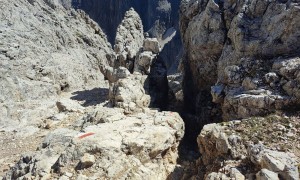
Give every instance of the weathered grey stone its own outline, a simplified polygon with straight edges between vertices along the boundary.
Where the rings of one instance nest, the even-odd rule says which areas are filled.
[[[80,174],[79,174],[77,178],[77,180],[88,180],[89,178],[87,176]]]
[[[156,54],[158,54],[160,51],[160,46],[158,41],[157,38],[146,38],[145,40],[144,38],[143,46],[143,50],[146,51],[150,51]]]
[[[224,86],[222,85],[214,85],[216,86],[212,86],[211,89],[212,101],[216,103],[219,103],[223,101],[224,99]]]
[[[273,151],[264,148],[262,144],[256,144],[258,145],[253,145],[248,148],[248,153],[250,157],[252,162],[259,165],[261,167],[269,170],[279,174],[286,179],[299,179],[299,175],[298,170],[295,159],[294,160],[294,155],[288,153]]]
[[[231,179],[224,174],[219,172],[220,173],[213,172],[209,174],[208,174],[206,178],[204,179],[207,180],[229,180]]]
[[[212,90],[212,99],[206,98],[210,101],[220,103],[224,119],[228,120],[272,113],[276,110],[281,110],[284,106],[278,105],[292,106],[300,104],[299,81],[299,63],[298,50],[300,46],[299,37],[300,33],[296,29],[300,29],[299,16],[299,1],[287,1],[283,2],[275,1],[259,1],[257,0],[249,2],[232,0],[233,1],[219,1],[207,0],[203,1],[191,0],[183,0],[181,4],[180,19],[181,32],[186,53],[184,67],[186,74],[191,74],[193,82],[189,83],[185,83],[187,87],[195,86],[191,92],[195,93],[188,96],[200,96],[202,100],[207,97],[207,91]],[[267,95],[262,94],[258,97],[248,93],[249,90],[258,90],[263,88],[271,91],[271,93]],[[215,85],[224,86],[224,91],[225,101],[217,97],[216,89],[210,87]],[[243,100],[245,104],[238,103],[239,99],[244,97],[245,94],[247,98]],[[212,114],[209,110],[203,114]],[[200,102],[195,102],[195,104],[205,104]],[[290,27],[288,31],[286,29],[287,25]],[[290,22],[294,25],[289,26]],[[240,89],[241,85],[244,89]],[[285,92],[281,91],[282,88]]]
[[[184,100],[184,96],[182,86],[183,77],[181,73],[177,73],[179,74],[175,74],[169,75],[167,76],[168,80],[168,86],[172,93],[174,95],[177,102],[183,102]]]
[[[135,61],[134,72],[136,72],[148,74],[150,73],[150,66],[151,66],[153,61],[156,56],[152,52],[148,51],[144,51],[144,52],[139,53]]]
[[[158,112],[156,111],[149,114],[142,113],[133,115],[111,122],[86,126],[80,131],[62,129],[58,129],[49,135],[46,145],[41,148],[33,154],[22,158],[15,167],[6,174],[5,178],[10,179],[16,179],[25,175],[39,175],[40,178],[54,178],[52,168],[59,170],[61,174],[72,171],[74,179],[96,179],[100,177],[106,177],[110,179],[119,179],[128,178],[139,179],[143,177],[150,180],[154,176],[158,179],[166,179],[169,174],[174,170],[178,156],[177,149],[179,142],[183,137],[184,133],[184,124],[178,113],[168,112]],[[89,168],[89,174],[84,176],[73,170],[76,168]],[[94,117],[95,112],[90,115]],[[81,162],[78,164],[73,162]]]
[[[13,129],[22,129],[28,124],[35,124],[42,119],[52,116],[56,110],[55,102],[58,96],[63,92],[68,91],[72,91],[86,87],[98,86],[100,80],[104,78],[99,72],[98,68],[99,64],[109,64],[114,58],[114,53],[104,34],[98,25],[83,12],[63,7],[60,2],[68,4],[67,1],[43,1],[39,0],[31,1],[9,1],[5,0],[0,3],[1,10],[0,15],[1,22],[0,24],[1,30],[0,37],[1,41],[0,46],[1,51],[0,54],[0,84],[2,84],[0,88],[0,128]],[[12,14],[9,12],[16,12]]]
[[[109,66],[106,66],[102,65],[101,67],[100,65],[100,70],[102,74],[103,74],[105,78],[107,78],[110,83],[114,83],[120,79],[127,78],[130,74],[130,73],[127,68],[123,67],[119,67],[115,69]]]
[[[143,32],[144,34],[143,25],[139,15],[135,11],[132,7],[130,10],[125,13],[125,17],[121,23],[118,27],[115,40],[115,44],[114,49],[118,57],[118,65],[121,66],[129,68],[128,60],[134,60],[134,59],[142,46],[143,46],[143,41],[144,39]]]
[[[80,162],[80,167],[83,168],[88,168],[94,164],[96,160],[95,161],[95,156],[87,153],[83,153],[85,154],[81,157]]]
[[[235,168],[231,168],[230,175],[230,177],[236,180],[245,180],[245,178],[243,174],[237,169]]]
[[[265,76],[264,77],[266,82],[269,83],[275,83],[279,81],[279,78],[276,73],[272,72],[265,74]]]
[[[147,86],[148,81],[146,81],[147,76],[142,75],[137,73],[131,75],[124,79],[119,79],[116,83],[112,84],[111,88],[110,89],[109,98],[113,105],[117,107],[125,109],[125,113],[140,112],[142,112],[143,107],[148,107],[150,104],[150,96],[145,92],[147,91],[143,88]]]
[[[256,164],[260,164],[261,163],[262,155],[263,150],[264,152],[264,148],[263,144],[260,143],[255,145],[250,145],[248,148],[248,153],[251,161]]]
[[[204,126],[200,134],[197,139],[198,145],[200,152],[202,155],[203,162],[206,166],[207,165],[211,164],[214,160],[215,159],[220,156],[227,155],[228,152],[231,147],[228,141],[228,137],[227,136],[224,132],[222,127],[220,125],[216,124],[209,124]]]
[[[258,85],[258,80],[256,79],[252,79],[249,77],[247,77],[243,80],[242,85],[245,89],[246,90],[252,90],[257,89]]]
[[[279,152],[273,151],[267,150],[269,151],[265,151],[263,156],[262,157],[261,165],[262,167],[270,170],[279,174],[285,179],[290,179],[294,180],[299,179],[299,176],[297,164],[293,158],[288,154],[283,152]]]
[[[256,175],[256,179],[259,180],[279,180],[278,175],[278,174],[267,169],[261,169],[261,171],[259,171]]]
[[[60,99],[60,100],[56,102],[57,107],[60,113],[61,112],[79,112],[83,113],[84,109],[80,104],[76,102],[69,99]]]
[[[181,18],[180,22],[182,38],[183,38],[184,46],[187,51],[187,57],[189,62],[189,66],[191,71],[194,78],[195,83],[197,90],[201,89],[208,88],[216,82],[217,78],[217,62],[222,52],[223,47],[226,36],[225,25],[222,19],[221,13],[222,11],[221,7],[216,1],[208,0],[210,1],[201,2],[193,0],[194,1],[182,1],[181,6]]]
[[[217,179],[223,176],[227,178],[229,176],[233,179],[251,179],[249,174],[243,174],[238,169],[248,170],[253,169],[253,164],[250,168],[247,163],[254,164],[255,168],[263,169],[255,175],[257,178],[266,179],[270,176],[272,180],[274,173],[277,178],[281,177],[285,179],[299,179],[298,167],[296,162],[297,158],[294,154],[270,150],[264,146],[261,142],[254,144],[250,141],[246,142],[244,138],[243,130],[239,133],[240,136],[234,134],[239,131],[234,131],[230,128],[242,122],[237,123],[233,122],[227,122],[229,123],[215,124],[211,124],[205,125],[197,139],[199,150],[200,148],[201,156],[200,160],[203,164],[198,165],[208,167],[208,169],[204,172],[209,175],[205,177],[214,177]],[[219,166],[218,171],[222,174],[215,173],[211,173],[216,171],[215,166]],[[202,174],[198,172],[197,178],[203,178]],[[225,135],[227,134],[232,134],[229,136]],[[273,171],[270,174],[269,171]],[[213,168],[213,171],[210,168]]]

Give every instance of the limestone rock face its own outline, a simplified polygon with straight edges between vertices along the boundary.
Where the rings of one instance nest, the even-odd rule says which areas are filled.
[[[34,142],[25,142],[9,143],[10,149],[0,148],[0,179],[31,179],[143,179],[166,179],[174,170],[177,163],[179,143],[184,134],[184,123],[178,113],[162,112],[148,108],[151,100],[148,90],[150,85],[147,76],[154,60],[161,49],[158,39],[149,39],[144,44],[143,26],[137,13],[132,9],[127,12],[123,21],[117,31],[115,53],[112,49],[100,27],[84,13],[71,8],[71,0],[48,0],[8,1],[0,1],[1,10],[0,15],[0,74],[0,91],[0,115],[4,120],[0,119],[1,136],[5,135],[4,141],[0,137],[0,146],[13,139],[23,140],[27,137],[19,138],[16,132],[23,130],[21,136],[30,134]],[[159,5],[162,11],[169,11],[169,3]],[[133,72],[134,60],[138,64],[138,72]],[[6,124],[12,125],[12,132],[8,134]],[[11,159],[6,159],[5,155],[16,156]],[[103,80],[100,70],[108,81]],[[15,161],[17,156],[23,154],[19,160]],[[14,125],[9,121],[12,119],[16,120]],[[34,125],[26,124],[27,120]],[[32,115],[31,110],[38,114]],[[167,81],[165,70],[163,74]],[[160,84],[168,85],[166,81]],[[23,153],[30,150],[32,153]],[[13,161],[18,162],[12,166]],[[20,129],[15,129],[17,124]],[[9,152],[10,150],[19,152]]]
[[[261,171],[256,174],[256,179],[259,180],[270,180],[274,179],[275,180],[279,180],[278,175],[278,174],[273,172],[266,169],[262,169]]]
[[[102,66],[101,71],[104,75],[109,81],[109,99],[112,106],[124,109],[125,113],[142,112],[144,108],[149,107],[150,103],[149,86],[149,82],[148,77],[137,72],[135,72],[132,74],[124,67],[120,67],[116,69],[109,66]]]
[[[207,165],[212,164],[215,159],[220,156],[225,155],[227,154],[230,148],[228,138],[224,132],[222,131],[222,127],[216,124],[209,124],[203,127],[203,129],[198,137],[197,141],[200,149],[200,152],[203,156],[203,161],[205,165]]]
[[[165,94],[167,98],[167,88],[166,69],[161,61],[162,66],[153,64],[158,62],[159,54],[161,50],[159,41],[155,38],[148,38],[144,39],[142,23],[138,14],[131,8],[130,10],[126,12],[124,19],[118,28],[117,32],[115,50],[117,57],[116,63],[112,66],[103,65],[99,67],[102,73],[110,82],[110,88],[109,97],[110,101],[114,107],[124,108],[126,114],[127,113],[141,112],[144,108],[149,107],[150,103],[154,104],[157,101],[164,101],[163,97],[158,97]],[[161,95],[156,95],[158,91],[153,87],[156,86],[164,90],[158,90],[165,93],[161,93]],[[150,67],[154,67],[153,71]],[[163,70],[163,73],[159,72]],[[154,76],[160,76],[158,77],[153,77]],[[148,79],[148,75],[150,75]]]
[[[242,122],[234,121],[226,125],[218,124],[213,124],[205,125],[197,140],[199,149],[202,156],[200,159],[202,164],[198,166],[206,166],[206,179],[229,179],[235,177],[239,179],[248,179],[255,173],[257,179],[279,179],[279,176],[285,179],[299,179],[299,174],[297,164],[300,158],[291,153],[281,152],[269,149],[261,143],[254,144],[250,142],[246,142],[247,133],[235,131],[233,128]],[[216,167],[218,167],[220,173],[213,173],[210,171],[216,171]],[[255,171],[253,167],[260,169],[259,172]],[[239,172],[239,169],[243,169],[243,173]],[[202,178],[200,174],[197,176],[201,179]],[[268,134],[263,136],[269,136]]]
[[[16,165],[7,174],[4,178],[9,179],[25,178],[29,176],[37,178],[48,178],[52,179],[63,174],[68,174],[72,173],[73,178],[83,176],[92,179],[101,177],[109,179],[139,179],[143,178],[150,179],[154,177],[157,179],[165,179],[175,168],[177,156],[177,147],[184,134],[184,124],[178,113],[164,112],[160,112],[149,110],[148,113],[143,113],[127,116],[116,116],[114,122],[100,123],[95,115],[102,111],[105,115],[106,111],[104,108],[96,109],[97,113],[92,112],[88,117],[93,117],[95,123],[88,125],[80,124],[81,129],[72,128],[66,129],[58,129],[48,135],[39,150],[32,154],[24,155]],[[118,115],[119,111],[111,108],[112,114]],[[88,123],[80,120],[79,122]]]
[[[93,19],[100,24],[103,31],[107,34],[109,42],[114,45],[116,35],[116,31],[115,31],[123,19],[126,11],[133,7],[135,11],[139,14],[142,20],[145,32],[147,32],[151,38],[157,38],[161,42],[170,41],[172,38],[172,41],[165,45],[163,50],[160,54],[162,57],[168,69],[176,72],[177,68],[177,64],[180,58],[176,57],[179,56],[182,48],[182,45],[179,30],[179,16],[178,9],[179,11],[180,0],[125,0],[113,0],[115,1],[107,0],[80,0],[73,0],[73,6],[77,8],[85,11]]]
[[[234,82],[226,84],[226,89],[222,90],[224,101],[221,101],[224,119],[241,118],[251,117],[251,116],[268,114],[280,110],[295,106],[300,103],[299,98],[299,82],[297,75],[299,72],[299,64],[300,60],[297,56],[296,58],[279,58],[271,60],[269,67],[262,61],[251,62],[251,60],[244,60],[242,64],[238,68],[238,73],[241,78],[238,82]],[[285,74],[289,70],[290,75]],[[229,80],[230,77],[226,75]],[[250,71],[253,75],[249,74]],[[247,69],[245,67],[247,63]],[[222,84],[223,88],[224,84]]]
[[[143,43],[144,52],[145,51],[151,51],[156,54],[160,52],[160,45],[157,39],[158,38],[146,38]]]
[[[115,42],[114,49],[117,55],[118,61],[117,60],[118,65],[116,66],[120,66],[127,67],[129,70],[129,60],[134,61],[135,58],[140,49],[143,45],[144,35],[143,25],[139,15],[137,13],[132,7],[130,10],[125,13],[125,16],[123,20],[120,25],[119,25],[117,30]]]
[[[136,72],[148,74],[150,73],[150,68],[152,64],[154,59],[155,59],[156,55],[154,54],[150,51],[143,51],[145,52],[141,52],[137,57],[135,61],[134,72]]]
[[[299,81],[297,77],[299,66],[299,51],[300,43],[299,39],[300,17],[299,1],[242,1],[182,0],[180,12],[180,24],[181,32],[185,49],[185,59],[184,64],[185,74],[190,75],[190,82],[186,81],[186,86],[193,87],[194,95],[202,99],[206,98],[208,101],[212,101],[221,105],[223,119],[228,120],[272,113],[283,108],[300,104],[299,97]],[[197,100],[194,104],[208,105]],[[209,99],[207,93],[211,88],[212,94]],[[211,114],[211,109],[200,114]],[[202,107],[196,107],[197,110]]]
[[[120,79],[110,87],[110,94],[109,96],[114,106],[124,109],[126,113],[139,112],[143,111],[142,110],[150,105],[150,97],[148,93],[146,92],[147,88],[149,85],[147,80],[147,76],[136,73],[132,74],[129,74],[131,75],[126,78]]]
[[[52,104],[47,99],[56,96],[62,92],[75,90],[74,89],[97,85],[103,77],[99,71],[98,64],[108,64],[114,60],[114,53],[104,34],[98,25],[92,20],[82,11],[76,11],[67,7],[68,1],[41,0],[27,1],[9,1],[5,0],[0,3],[1,12],[0,13],[0,77],[0,127],[2,128],[10,126],[15,127],[24,125],[42,117],[47,116],[52,113]]]
[[[182,87],[182,74],[180,73],[176,74],[170,75],[166,78],[168,78],[168,84],[169,90],[171,94],[175,99],[174,100],[178,103],[183,103],[184,99],[184,97]]]

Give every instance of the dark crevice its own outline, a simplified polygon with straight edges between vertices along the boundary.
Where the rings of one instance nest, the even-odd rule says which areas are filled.
[[[153,62],[150,73],[148,76],[145,89],[151,97],[151,102],[150,107],[162,110],[169,110],[178,112],[184,121],[185,125],[185,134],[183,139],[180,143],[179,150],[179,161],[194,161],[200,156],[197,143],[197,137],[204,125],[212,122],[211,119],[217,119],[218,115],[215,114],[216,105],[212,104],[211,97],[209,90],[205,90],[198,92],[194,82],[190,65],[188,61],[186,60],[183,63],[185,71],[183,83],[182,87],[183,87],[184,98],[183,102],[176,102],[174,95],[170,94],[167,76],[169,71],[176,71],[177,68],[173,65],[178,61],[182,53],[178,55],[182,48],[181,39],[179,31],[179,24],[174,22],[179,22],[179,12],[175,9],[179,9],[180,1],[176,0],[172,1],[172,10],[171,15],[162,13],[158,14],[157,10],[153,9],[153,3],[159,1],[145,1],[135,0],[130,3],[122,1],[115,2],[108,0],[99,1],[93,0],[86,1],[80,0],[73,0],[73,7],[84,10],[91,18],[98,22],[103,31],[107,33],[108,41],[112,44],[114,44],[114,38],[116,33],[117,27],[121,22],[126,12],[132,5],[141,17],[144,27],[144,31],[148,31],[158,19],[165,21],[166,28],[174,27],[178,32],[172,41],[168,43]],[[78,92],[71,98],[76,99],[85,99],[86,101],[85,106],[89,106],[103,101],[101,99],[93,101],[86,97],[86,92]],[[195,15],[204,10],[206,7],[209,1],[201,1],[198,8],[194,13]],[[226,33],[227,34],[226,24],[224,17],[223,2],[221,3],[222,16]],[[181,26],[187,26],[187,24],[181,24]],[[189,20],[187,16],[185,23]],[[102,13],[99,9],[103,9]],[[183,58],[183,59],[188,59],[187,57]],[[95,92],[100,90],[96,89]]]
[[[200,156],[197,143],[197,137],[204,125],[210,123],[197,118],[197,111],[195,108],[196,104],[196,100],[192,94],[197,94],[194,92],[192,92],[193,81],[187,73],[184,77],[186,78],[183,82],[185,83],[184,87],[185,94],[191,94],[191,96],[185,96],[184,102],[179,102],[174,99],[174,95],[170,94],[167,77],[167,69],[165,65],[162,57],[158,56],[151,67],[151,70],[147,80],[149,81],[149,87],[145,87],[145,89],[149,89],[149,93],[151,97],[151,108],[158,108],[161,110],[166,110],[171,111],[178,112],[184,121],[185,125],[185,135],[180,143],[179,150],[179,163],[183,161],[194,161]]]
[[[151,97],[151,100],[150,107],[158,108],[162,110],[166,110],[168,105],[168,86],[167,73],[167,69],[165,64],[163,58],[158,55],[151,66],[151,68],[150,73],[148,77],[149,83],[149,93]]]
[[[219,2],[218,0],[220,11],[221,11],[220,13],[224,29],[225,33],[225,36],[223,44],[224,45],[230,41],[228,38],[228,34],[229,28],[227,26],[225,16],[224,1],[220,0]]]

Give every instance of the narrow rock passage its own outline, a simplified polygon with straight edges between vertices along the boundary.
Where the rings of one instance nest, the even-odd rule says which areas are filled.
[[[300,60],[299,55],[300,39],[300,1],[263,1],[257,0],[249,1],[181,0],[179,26],[171,22],[178,17],[177,8],[175,19],[169,18],[174,12],[173,5],[178,4],[179,0],[170,1],[166,0],[145,1],[147,6],[143,6],[143,1],[75,1],[93,7],[89,2],[98,4],[105,3],[109,8],[97,12],[110,19],[116,33],[113,46],[108,42],[107,37],[98,25],[84,11],[72,9],[71,0],[30,0],[26,1],[10,0],[1,0],[0,18],[0,117],[0,179],[8,180],[13,179],[131,179],[204,179],[208,180],[251,179],[299,179],[300,147],[299,105],[300,101]],[[139,10],[122,9],[120,14],[117,7],[127,8],[133,2]],[[178,41],[179,27],[181,32],[184,50]],[[157,21],[143,25],[145,17]],[[114,16],[108,17],[105,11],[111,11]],[[141,19],[138,12],[146,10]],[[151,12],[158,12],[159,16]]]

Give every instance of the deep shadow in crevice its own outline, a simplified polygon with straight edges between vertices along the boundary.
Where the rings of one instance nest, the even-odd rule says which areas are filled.
[[[109,91],[108,88],[93,88],[95,89],[81,91],[77,91],[72,93],[73,96],[71,98],[72,100],[83,101],[85,102],[81,105],[85,107],[92,106],[102,103],[108,100],[108,95]]]
[[[167,110],[168,102],[168,92],[169,90],[167,76],[167,68],[163,59],[158,55],[151,66],[151,70],[149,75],[148,76],[147,80],[149,81],[149,87],[145,87],[145,89],[148,89],[151,100],[150,107],[154,108],[158,108],[161,110]]]

